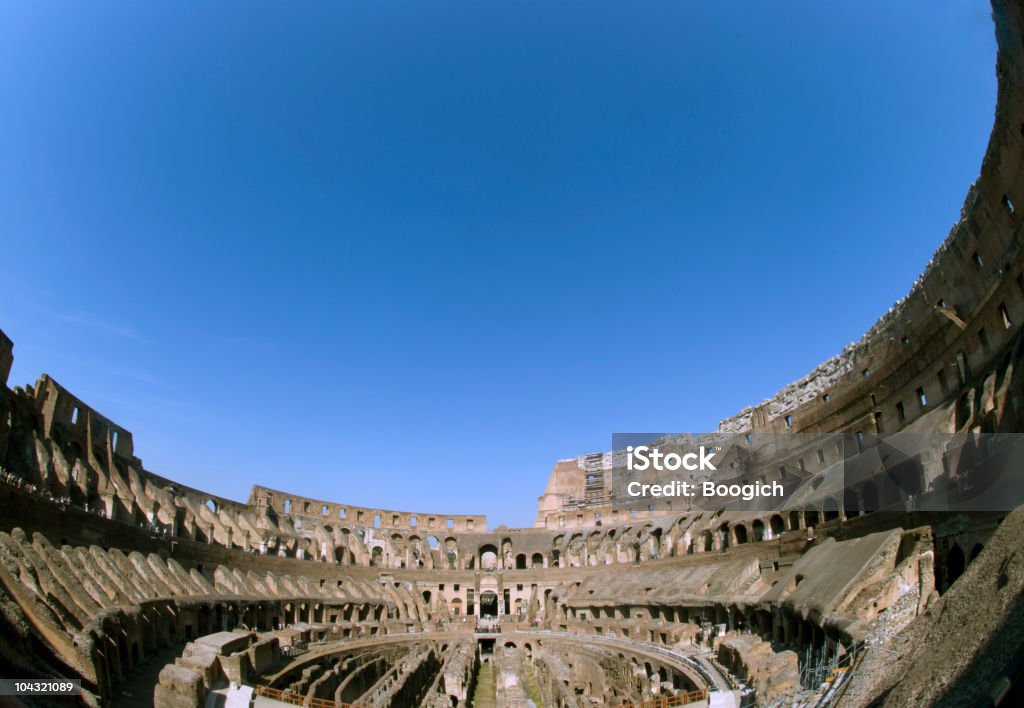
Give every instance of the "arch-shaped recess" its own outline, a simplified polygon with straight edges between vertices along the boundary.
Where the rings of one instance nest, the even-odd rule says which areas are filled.
[[[748,543],[748,535],[746,526],[741,523],[736,523],[733,528],[735,539],[737,545]]]
[[[485,570],[493,570],[497,568],[498,564],[498,550],[496,546],[492,544],[485,544],[479,548],[480,569]]]

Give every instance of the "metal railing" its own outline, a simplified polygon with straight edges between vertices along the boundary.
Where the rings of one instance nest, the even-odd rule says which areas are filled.
[[[682,706],[701,701],[707,700],[709,693],[705,690],[698,690],[664,697],[650,699],[637,703],[625,702],[620,704],[618,708],[672,708],[678,706]]]
[[[307,708],[360,708],[354,704],[349,704],[327,699],[310,697],[287,690],[277,689],[268,686],[258,685],[254,687],[256,695],[279,701],[290,705],[303,706]]]

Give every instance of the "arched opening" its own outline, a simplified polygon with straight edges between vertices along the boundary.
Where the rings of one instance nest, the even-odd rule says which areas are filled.
[[[835,499],[830,497],[825,500],[823,507],[824,519],[825,523],[839,518],[839,508]]]
[[[734,528],[734,532],[737,545],[744,544],[748,543],[748,536],[746,527],[742,524],[737,524]]]
[[[217,514],[217,504],[211,499],[206,500],[206,506],[208,510],[212,513]]]
[[[459,598],[454,598],[450,604],[450,608],[452,616],[454,617],[463,616],[463,601]]]
[[[534,553],[531,558],[531,564],[533,568],[543,568],[543,555],[540,553]]]
[[[813,527],[818,525],[819,521],[819,516],[818,512],[814,507],[809,506],[804,509],[805,523],[807,527]]]
[[[459,565],[458,560],[458,546],[456,540],[452,537],[447,537],[445,540],[445,555],[446,565],[448,569],[457,569]]]
[[[970,561],[974,561],[982,551],[984,547],[982,543],[978,543],[973,546],[970,555]]]
[[[485,545],[480,548],[480,568],[484,570],[496,570],[498,557],[497,554],[497,548],[492,545]]]
[[[492,591],[484,591],[480,597],[480,613],[482,617],[498,617],[498,603],[497,594]]]
[[[765,531],[764,523],[759,519],[752,522],[752,533],[754,542],[760,542],[764,540],[764,529]]]
[[[524,554],[517,554],[515,560],[515,568],[521,570],[527,568],[527,556]]]
[[[371,565],[376,566],[381,565],[383,556],[383,551],[379,546],[375,546],[371,552]]]
[[[772,536],[777,537],[781,535],[785,532],[785,526],[783,516],[776,514],[770,518],[770,527]]]
[[[700,535],[700,547],[703,552],[709,552],[713,550],[713,537],[710,531],[703,531]]]
[[[886,468],[885,475],[881,479],[883,487],[879,494],[881,502],[885,505],[899,504],[909,510],[913,508],[914,501],[923,489],[923,470],[920,462],[914,459],[903,459]]]
[[[557,550],[552,550],[551,555],[551,567],[559,567],[560,563],[560,551],[556,549]]]
[[[800,511],[791,511],[789,514],[789,530],[798,530],[801,526],[800,515]]]
[[[650,559],[655,559],[659,556],[661,547],[662,529],[660,528],[655,528],[650,532],[651,544],[650,542],[651,550]]]
[[[856,492],[852,489],[848,488],[844,491],[843,504],[843,511],[846,519],[854,518],[860,515],[859,503]]]
[[[945,577],[944,587],[940,588],[943,593],[963,574],[966,565],[963,551],[958,544],[954,544],[948,553],[946,558]]]

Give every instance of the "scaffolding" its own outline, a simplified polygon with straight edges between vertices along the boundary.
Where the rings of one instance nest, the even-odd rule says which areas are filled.
[[[584,494],[585,499],[591,499],[605,495],[605,471],[604,459],[605,455],[601,453],[585,455],[583,465],[585,475]]]

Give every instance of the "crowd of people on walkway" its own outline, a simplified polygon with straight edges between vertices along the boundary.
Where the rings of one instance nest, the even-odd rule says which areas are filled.
[[[66,510],[72,503],[70,496],[57,496],[47,489],[41,489],[36,483],[28,482],[22,477],[1,467],[0,468],[0,480],[11,486],[39,496],[57,505]]]

